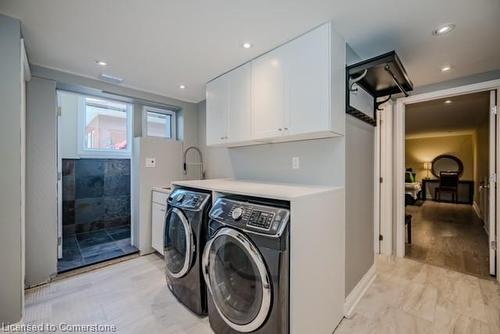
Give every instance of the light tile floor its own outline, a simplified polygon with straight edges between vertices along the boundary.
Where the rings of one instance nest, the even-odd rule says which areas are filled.
[[[164,261],[158,255],[152,254],[111,265],[106,267],[53,282],[40,287],[28,290],[26,293],[24,322],[31,324],[49,323],[56,324],[63,322],[71,324],[107,324],[116,326],[116,333],[145,333],[152,334],[156,333],[173,334],[212,334],[207,320],[197,317],[179,303],[167,288],[164,273]]]
[[[494,280],[486,280],[408,259],[380,257],[377,260],[377,278],[357,306],[352,318],[343,320],[335,333],[434,333],[438,334],[445,333],[500,333],[500,291],[499,286]]]
[[[377,277],[358,305],[352,318],[343,320],[335,333],[386,333],[390,334],[423,333],[500,333],[500,288],[494,281],[485,280],[407,259],[379,258],[377,260]],[[164,274],[164,262],[158,255],[148,255],[105,267],[97,270],[56,281],[44,286],[27,291],[24,322],[32,324],[47,323],[57,324],[61,322],[77,324],[114,324],[118,333],[204,334],[212,334],[207,320],[193,315],[174,298],[166,286]],[[310,326],[313,334],[314,324]]]

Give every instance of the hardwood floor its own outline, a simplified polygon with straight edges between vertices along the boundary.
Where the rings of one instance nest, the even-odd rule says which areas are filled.
[[[463,204],[442,203],[426,200],[422,206],[406,206],[406,213],[412,215],[412,245],[406,244],[406,256],[415,260],[488,279],[490,279],[489,270],[489,260],[488,237],[479,219],[474,212],[472,206]]]

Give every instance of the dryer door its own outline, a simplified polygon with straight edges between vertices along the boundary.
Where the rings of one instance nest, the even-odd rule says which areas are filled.
[[[179,278],[185,275],[190,269],[195,249],[192,230],[186,217],[179,209],[173,208],[167,212],[164,233],[164,250],[167,274],[175,278]]]
[[[225,227],[220,229],[212,239],[206,245],[203,256],[203,273],[214,303],[222,319],[232,328],[240,332],[251,332],[259,328],[265,322],[271,307],[271,295],[272,291],[270,277],[262,256],[253,243],[242,233],[232,228]]]

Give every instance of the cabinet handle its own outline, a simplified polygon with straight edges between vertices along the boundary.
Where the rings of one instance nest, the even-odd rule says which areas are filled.
[[[159,210],[162,212],[165,212],[166,210],[167,209],[163,208]]]
[[[224,140],[224,137],[220,137],[221,140]]]
[[[287,128],[286,126],[284,129],[285,131],[289,129]]]
[[[282,131],[282,128],[279,128],[278,131]]]

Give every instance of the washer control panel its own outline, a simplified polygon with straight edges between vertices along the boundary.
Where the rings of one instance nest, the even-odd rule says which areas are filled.
[[[180,188],[174,190],[170,195],[168,199],[168,204],[176,207],[181,208],[193,210],[200,210],[210,198],[210,194],[200,193]]]
[[[210,212],[210,218],[226,225],[230,225],[242,229],[272,236],[280,236],[288,223],[290,217],[289,210],[285,208],[276,207],[234,200],[226,198],[219,198],[213,206]]]

